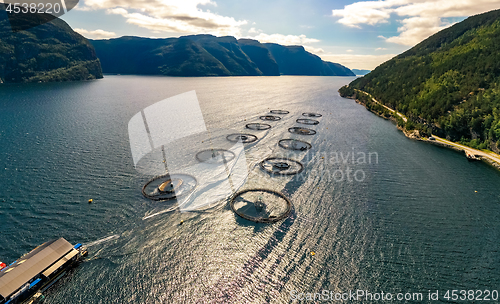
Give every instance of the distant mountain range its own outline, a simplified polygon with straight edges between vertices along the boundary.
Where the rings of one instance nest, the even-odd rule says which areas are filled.
[[[352,72],[356,74],[358,76],[362,76],[367,74],[372,71],[371,70],[359,69],[352,69]]]
[[[370,93],[375,99],[407,116],[410,120],[403,126],[408,130],[415,129],[425,135],[432,133],[444,136],[454,141],[459,141],[475,148],[483,149],[488,148],[500,153],[500,9],[471,17],[430,37],[409,50],[384,63],[365,76],[355,80],[347,87],[341,88],[340,93],[344,96],[358,96],[356,89]],[[379,107],[371,102],[371,98],[365,98],[370,107]]]
[[[195,35],[176,38],[156,39],[133,37],[124,37],[106,40],[88,40],[74,31],[63,21],[44,14],[14,14],[9,20],[5,11],[0,11],[0,83],[19,82],[39,82],[84,80],[102,78],[103,71],[107,73],[177,76],[269,76],[292,75],[331,76],[355,76],[351,70],[339,64],[323,61],[319,57],[308,52],[301,46],[285,46],[267,43],[263,44],[255,40],[230,37],[217,37],[210,35]],[[34,24],[29,30],[12,32],[9,21],[26,25]]]
[[[50,15],[36,14],[13,14],[10,21],[25,25],[30,24],[37,25],[52,20],[47,23],[37,26],[26,31],[12,32],[9,20],[5,11],[0,11],[0,83],[19,82],[36,82],[59,81],[82,80],[102,78],[101,66],[93,47],[84,37],[73,31],[63,20],[55,19]]]
[[[231,36],[217,37],[210,35],[193,35],[176,38],[156,39],[133,37],[124,37],[106,40],[90,40],[94,47],[101,62],[104,73],[135,74],[181,76],[268,76],[291,75],[330,76],[356,76],[351,70],[339,64],[324,61],[317,56],[308,52],[301,46],[285,46],[268,43],[263,44],[255,40],[247,39],[237,39]]]

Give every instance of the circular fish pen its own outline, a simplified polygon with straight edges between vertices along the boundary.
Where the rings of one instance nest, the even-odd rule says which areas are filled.
[[[279,114],[283,115],[285,114],[289,114],[289,111],[283,110],[271,110],[270,113],[275,114]]]
[[[296,122],[301,124],[310,125],[315,125],[319,124],[319,121],[311,119],[297,119]]]
[[[302,115],[306,117],[315,117],[317,118],[322,117],[322,114],[314,113],[303,113]]]
[[[308,150],[313,147],[312,146],[311,144],[303,141],[292,139],[283,139],[279,141],[278,145],[283,148],[289,150],[304,151]]]
[[[254,135],[250,134],[236,133],[235,134],[231,134],[226,137],[227,139],[228,140],[232,142],[237,142],[248,143],[255,142],[258,138]]]
[[[262,169],[263,170],[273,175],[294,175],[299,173],[303,171],[303,164],[297,161],[287,158],[271,157],[264,160],[259,164]]]
[[[220,164],[229,162],[235,158],[235,154],[231,151],[223,149],[206,149],[208,150],[203,150],[197,153],[196,155],[196,159],[201,162],[211,164]]]
[[[260,116],[261,121],[262,120],[271,121],[277,121],[281,119],[281,117],[273,115],[263,115],[265,116]]]
[[[247,220],[259,223],[271,223],[280,221],[286,218],[290,215],[292,209],[292,205],[289,199],[281,193],[279,192],[267,189],[249,189],[236,193],[231,199],[230,206],[234,213]]]
[[[246,124],[246,126],[245,127],[252,130],[266,130],[271,128],[271,125],[262,123],[249,123],[251,124]]]
[[[164,174],[166,175],[157,176],[151,179],[143,186],[142,191],[143,196],[149,199],[156,201],[162,201],[174,199],[181,196],[185,195],[191,192],[195,189],[197,185],[197,181],[195,177],[187,174]]]
[[[315,135],[316,133],[316,131],[311,129],[298,127],[293,127],[288,129],[288,131],[291,133],[301,135]]]

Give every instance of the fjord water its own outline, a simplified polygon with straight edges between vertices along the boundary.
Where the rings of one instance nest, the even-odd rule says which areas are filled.
[[[89,243],[89,258],[47,295],[47,303],[289,303],[291,292],[347,292],[360,289],[375,293],[422,292],[426,298],[428,291],[455,289],[500,289],[500,173],[482,163],[470,163],[459,153],[407,139],[393,124],[374,115],[353,101],[339,97],[338,88],[354,79],[345,77],[270,77],[190,78],[107,76],[103,80],[73,83],[5,85],[0,88],[0,260],[10,262],[47,240],[63,237],[73,243]],[[263,187],[282,192],[292,200],[294,209],[289,219],[273,224],[257,224],[238,218],[225,200],[201,212],[160,212],[172,207],[173,202],[153,202],[141,197],[141,187],[151,177],[134,170],[127,132],[128,121],[136,113],[155,102],[195,89],[208,128],[233,130],[255,134],[260,138],[256,144],[246,144],[245,152],[249,173],[245,187]],[[277,144],[281,138],[297,138],[312,143],[312,150],[288,155],[304,163],[304,172],[298,177],[270,177],[255,166],[262,158],[285,153]],[[314,136],[291,135],[286,129],[299,125],[295,121],[304,112],[323,113]],[[245,123],[256,122],[273,108],[290,111],[267,132],[245,130]],[[337,170],[357,172],[356,178],[342,179]]]

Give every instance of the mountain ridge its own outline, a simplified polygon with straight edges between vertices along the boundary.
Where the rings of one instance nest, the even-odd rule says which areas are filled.
[[[289,46],[285,46],[273,43],[264,43],[276,60],[280,69],[280,73],[284,75],[295,75],[318,76],[355,76],[355,74],[349,69],[339,64],[324,61],[318,56],[306,51],[304,47],[295,45]],[[297,62],[301,62],[303,64],[297,64]]]
[[[263,44],[254,39],[237,39],[231,36],[216,37],[212,35],[203,34],[197,35],[182,36],[178,38],[160,38],[156,39],[126,36],[112,39],[90,40],[93,45],[100,60],[105,73],[181,76],[266,76],[293,75],[338,76],[355,76],[350,69],[339,64],[326,62],[317,56],[308,52],[301,46],[287,46]],[[286,56],[291,53],[296,56],[295,61],[291,60]],[[272,53],[276,48],[280,48],[281,53]]]

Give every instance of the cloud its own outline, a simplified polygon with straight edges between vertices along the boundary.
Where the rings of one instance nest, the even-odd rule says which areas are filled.
[[[451,25],[447,22],[443,22],[441,18],[437,17],[414,17],[406,19],[402,20],[403,26],[397,29],[401,34],[398,36],[390,37],[385,40],[388,42],[395,43],[405,45],[412,46],[416,44],[437,32]]]
[[[117,37],[116,33],[112,32],[106,31],[99,29],[91,31],[83,29],[75,28],[74,31],[78,33],[87,38],[94,39],[101,39],[112,38]]]
[[[252,37],[248,37],[248,38],[257,40],[262,43],[275,43],[285,45],[301,45],[320,42],[320,40],[311,38],[307,38],[306,35],[293,35],[273,34],[269,34],[261,33]]]
[[[391,0],[386,1],[366,1],[358,2],[345,6],[344,9],[332,10],[332,16],[339,17],[343,17],[337,21],[349,27],[353,27],[360,28],[360,25],[363,24],[375,25],[379,23],[387,23],[390,16],[391,10],[387,9],[392,5],[388,2],[394,2]]]
[[[376,55],[367,55],[345,54],[323,54],[319,56],[324,60],[334,62],[339,63],[351,69],[364,69],[373,70],[379,65],[388,60],[396,56],[396,54]]]
[[[250,34],[256,34],[262,31],[258,30],[257,30],[253,27],[249,29],[248,32]]]
[[[252,26],[248,31],[242,27],[250,22],[243,20],[237,20],[232,17],[222,16],[212,12],[204,7],[207,6],[216,6],[216,3],[210,0],[93,0],[82,0],[78,6],[79,10],[105,10],[107,14],[119,15],[124,17],[127,23],[148,29],[153,33],[159,35],[163,32],[183,34],[212,34],[218,36],[232,35],[238,38],[243,37],[242,32],[247,32],[247,38],[255,39],[261,42],[267,42],[278,43],[284,45],[303,45],[317,43],[318,39],[309,38],[304,35],[267,34]],[[321,49],[308,47],[318,53],[325,52]],[[200,6],[204,6],[203,10]],[[255,25],[254,21],[251,25]]]
[[[129,24],[133,24],[154,31],[161,32],[197,34],[205,34],[241,36],[241,26],[248,23],[246,20],[236,20],[231,17],[224,16],[205,10],[198,8],[202,5],[209,5],[216,6],[216,3],[209,0],[185,0],[181,1],[175,0],[85,0],[83,5],[78,7],[81,10],[105,10],[109,14],[114,14],[123,16]]]
[[[319,55],[324,53],[324,50],[321,48],[317,48],[305,45],[304,46],[305,50],[309,52],[314,54]]]
[[[396,11],[399,16],[431,16],[447,18],[448,17],[463,17],[477,14],[500,8],[500,2],[497,0],[422,0],[418,1],[407,1],[409,4],[397,8]]]
[[[349,49],[345,51],[349,53],[355,52],[353,50]]]
[[[74,10],[83,11],[92,11],[93,9],[91,7],[87,6],[85,6],[81,4],[83,2],[78,2],[78,4],[73,8]]]
[[[380,1],[362,1],[347,5],[342,9],[332,10],[332,16],[337,17],[341,17],[337,22],[349,27],[359,28],[363,25],[369,25],[374,26],[383,23],[389,23],[392,16],[404,17],[399,22],[403,25],[398,28],[399,36],[387,37],[379,36],[388,42],[412,46],[435,33],[451,25],[450,23],[442,19],[444,18],[459,17],[464,17],[481,13],[491,10],[500,8],[500,1],[496,0],[382,0]]]
[[[387,48],[378,47],[380,48],[376,48],[375,51],[378,51],[387,50]]]
[[[321,48],[317,48],[306,44],[317,43],[321,41],[313,38],[309,38],[305,35],[294,35],[272,34],[268,34],[264,33],[260,30],[256,30],[252,27],[248,32],[249,34],[256,33],[260,33],[251,37],[245,37],[247,38],[257,40],[262,43],[275,43],[283,45],[302,45],[305,49],[305,50],[314,54],[321,54],[325,51]]]

